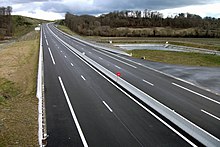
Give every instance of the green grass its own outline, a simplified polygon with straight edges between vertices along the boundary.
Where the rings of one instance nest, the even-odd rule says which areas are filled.
[[[39,25],[37,24],[40,24],[48,22],[49,21],[37,19],[21,16],[15,15],[12,16],[13,30],[13,37],[16,38],[17,38],[24,35],[33,30],[35,30],[33,29]]]
[[[63,25],[57,25],[57,28],[70,35],[77,35],[77,34],[73,32],[67,27]]]
[[[0,146],[38,146],[38,110],[37,112],[38,104],[38,100],[36,97],[36,89],[37,69],[39,45],[39,31],[32,31],[27,34],[14,43],[6,47],[0,51],[0,60],[1,58],[0,67],[0,102],[1,100],[0,109]]]
[[[162,37],[99,37],[95,38],[97,42],[104,43],[108,43],[109,40],[112,40],[114,44],[132,43],[155,43],[164,44],[167,40],[170,44],[177,45],[186,46],[199,48],[203,48],[212,50],[216,50],[220,51],[220,39],[218,38],[180,38]]]
[[[132,56],[136,58],[140,58],[145,57],[145,59],[150,61],[166,63],[170,64],[174,64],[192,66],[198,66],[215,67],[219,67],[220,65],[220,56],[214,55],[205,54],[195,53],[176,52],[168,51],[163,51],[145,50],[134,50],[130,51],[127,51],[127,53],[132,53]]]
[[[5,102],[6,99],[8,99],[12,98],[16,96],[20,93],[20,91],[17,87],[14,82],[8,80],[3,78],[0,78],[0,103],[1,105],[4,101]]]

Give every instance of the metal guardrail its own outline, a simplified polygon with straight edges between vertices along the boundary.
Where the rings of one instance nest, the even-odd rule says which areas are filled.
[[[107,69],[91,59],[84,54],[80,52],[62,40],[50,30],[58,40],[59,40],[66,46],[73,51],[82,58],[94,67],[103,73],[112,80],[116,82],[125,89],[141,100],[169,120],[177,126],[186,132],[200,142],[206,146],[213,147],[215,147],[220,146],[220,140],[206,131],[195,124],[191,122],[173,110],[172,110],[158,101],[142,91],[134,86],[123,79],[119,77]]]
[[[43,60],[43,56],[42,39],[42,26],[41,26],[40,43],[39,55],[38,66],[38,72],[37,85],[37,89],[36,96],[38,99],[38,136],[39,146],[41,147],[46,146],[47,142],[47,136],[46,119],[45,105],[44,86],[44,81]]]

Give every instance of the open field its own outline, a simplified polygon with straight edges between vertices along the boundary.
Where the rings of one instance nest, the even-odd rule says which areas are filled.
[[[92,39],[96,39],[97,42],[104,43],[108,43],[110,39],[111,40],[116,44],[131,43],[154,43],[165,44],[168,40],[169,44],[185,46],[193,47],[198,48],[203,48],[212,50],[216,50],[220,51],[220,39],[218,38],[175,38],[157,37],[98,37]]]
[[[210,55],[201,54],[197,53],[191,53],[175,52],[163,51],[141,50],[133,50],[131,51],[127,51],[127,53],[133,53],[133,57],[141,58],[141,57],[145,56],[147,61],[148,60],[158,62],[173,64],[187,65],[194,66],[210,66],[208,67],[216,66],[220,66],[220,56]],[[158,43],[163,44],[167,41],[171,44],[187,46],[202,48],[204,48],[214,50],[220,50],[220,39],[214,38],[173,38],[151,37],[108,37],[90,36],[86,36],[88,37],[84,37],[84,39],[101,43],[108,43],[110,39],[111,40],[116,44],[131,43]],[[58,25],[58,28],[67,33],[71,35],[78,35],[65,26],[62,26]]]
[[[219,67],[220,65],[220,56],[214,55],[205,54],[195,53],[176,52],[170,51],[164,51],[146,50],[130,50],[132,51],[127,51],[127,53],[132,53],[132,56],[136,58],[141,58],[145,57],[145,59],[150,61],[166,63],[171,64],[175,64],[193,66],[200,66],[215,67]]]
[[[86,39],[100,43],[109,43],[110,39],[113,43],[114,44],[133,43],[154,43],[165,44],[168,40],[169,44],[185,46],[198,48],[202,48],[207,49],[220,51],[220,39],[218,38],[184,38],[160,37],[109,37],[91,36],[82,36]],[[73,32],[68,28],[65,26],[58,25],[58,28],[69,34],[73,35],[77,35],[77,34]]]
[[[36,86],[37,64],[38,59],[39,39],[39,32],[32,31],[25,36],[21,37],[18,41],[0,50],[0,60],[1,58],[0,67],[0,146],[38,146],[38,100],[35,95],[36,95]]]

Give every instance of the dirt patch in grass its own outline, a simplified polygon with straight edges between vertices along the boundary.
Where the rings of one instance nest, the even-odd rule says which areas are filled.
[[[176,52],[167,51],[163,51],[145,50],[134,50],[130,51],[127,51],[127,53],[132,53],[132,56],[138,58],[144,58],[145,56],[145,59],[150,61],[166,63],[171,64],[187,65],[192,66],[203,66],[212,67],[216,67],[220,66],[220,56],[214,55],[205,54],[195,53]]]
[[[36,83],[37,67],[39,44],[39,32],[34,31],[25,36],[17,42],[7,47],[0,51],[0,60],[1,58],[0,67],[0,124],[0,146],[38,146],[38,101],[36,97]]]

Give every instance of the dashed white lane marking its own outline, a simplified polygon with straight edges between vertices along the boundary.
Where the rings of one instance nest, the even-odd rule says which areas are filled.
[[[152,86],[153,86],[155,85],[143,79],[142,81]]]
[[[115,66],[116,68],[120,69],[122,68],[116,65]]]
[[[66,58],[67,58],[67,56],[63,56]]]
[[[53,63],[55,66],[55,61],[53,57],[52,53],[49,47],[48,48],[49,52]]]
[[[110,112],[114,112],[112,110],[105,101],[102,101],[105,106],[107,107]]]
[[[72,66],[74,66],[72,62],[71,65]]]
[[[218,101],[203,95],[199,93],[184,87],[179,85],[175,83],[171,83],[174,85],[178,87],[188,91],[202,97],[215,103],[220,104],[220,102]]]
[[[84,146],[84,147],[88,147],[88,145],[84,135],[81,128],[75,113],[73,109],[72,105],[70,101],[67,93],[61,78],[60,75],[58,78],[62,88],[64,94],[69,107],[71,113],[74,121],[76,125],[78,131]]]
[[[84,76],[81,75],[81,77],[85,82],[86,78],[85,80]]]
[[[46,42],[47,46],[49,45],[47,40],[46,38]]]
[[[201,110],[202,112],[216,119],[220,121],[220,118],[206,111],[202,109]]]
[[[103,58],[99,57],[99,59],[103,60]]]

